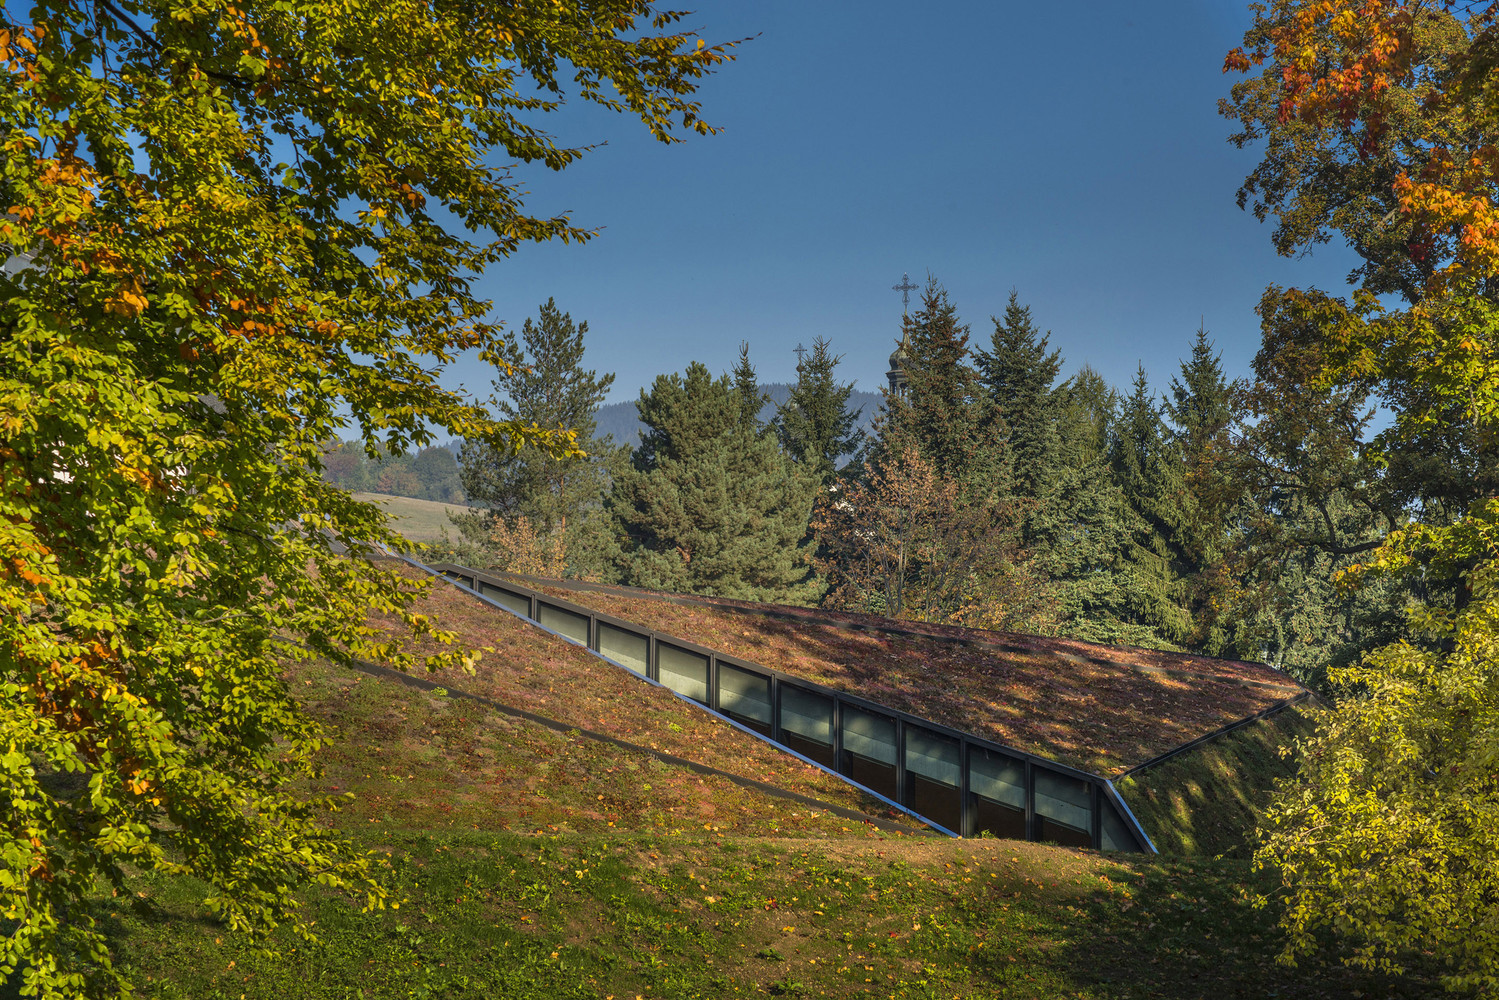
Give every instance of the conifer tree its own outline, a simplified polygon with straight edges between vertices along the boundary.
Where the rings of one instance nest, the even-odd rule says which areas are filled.
[[[779,407],[773,424],[783,449],[792,460],[805,466],[824,490],[832,480],[839,456],[852,455],[855,462],[860,460],[866,433],[857,426],[861,411],[850,411],[847,403],[855,386],[852,382],[839,386],[833,374],[842,357],[831,353],[829,341],[818,336],[809,357],[797,365],[798,377],[785,403]]]
[[[1152,628],[1168,643],[1178,644],[1188,637],[1191,625],[1183,606],[1185,589],[1181,581],[1182,570],[1173,548],[1173,525],[1180,520],[1175,507],[1183,490],[1183,471],[1179,460],[1168,446],[1161,412],[1149,387],[1143,366],[1138,367],[1131,394],[1123,402],[1110,454],[1111,466],[1128,505],[1136,516],[1132,539],[1124,554],[1128,570],[1127,603],[1131,619]]]
[[[1236,489],[1226,471],[1227,431],[1234,417],[1231,389],[1205,330],[1201,325],[1196,333],[1190,358],[1181,364],[1180,375],[1172,379],[1169,395],[1163,400],[1163,415],[1170,424],[1170,437],[1182,474],[1181,491],[1169,512],[1172,547],[1188,592],[1185,599],[1194,624],[1189,644],[1205,652],[1221,655],[1231,640],[1219,620],[1230,583],[1223,562],[1228,543],[1229,519]]]
[[[733,371],[734,391],[739,402],[741,418],[746,424],[760,431],[759,414],[770,396],[761,390],[756,371],[749,357],[749,342],[740,342],[739,359]]]
[[[991,441],[987,406],[974,369],[967,363],[969,328],[960,322],[944,288],[932,277],[928,278],[920,310],[904,319],[905,340],[909,345],[905,368],[909,386],[904,396],[887,399],[887,414],[881,428],[880,451],[894,455],[912,447],[932,465],[938,475],[982,492],[991,487],[995,477],[996,450]]]
[[[1005,423],[1016,491],[1024,497],[1042,498],[1053,473],[1059,445],[1056,430],[1058,402],[1052,391],[1063,362],[1059,351],[1047,351],[1050,334],[1042,335],[1034,324],[1030,307],[1021,305],[1016,290],[1011,290],[1003,321],[995,317],[990,351],[977,351],[976,361],[982,382],[994,407]]]
[[[481,442],[466,442],[461,451],[461,481],[470,503],[487,509],[481,513],[455,515],[453,519],[467,537],[482,544],[501,520],[512,531],[523,517],[528,530],[553,541],[569,555],[570,569],[596,569],[593,536],[607,485],[610,463],[618,464],[612,438],[594,439],[595,414],[616,376],[582,368],[587,321],[576,323],[549,298],[540,308],[536,322],[526,318],[519,343],[513,333],[507,334],[501,353],[503,363],[493,384],[501,413],[520,422],[572,431],[585,456],[557,458],[533,448],[511,453]]]
[[[727,376],[714,379],[703,364],[694,361],[683,375],[660,376],[636,404],[645,429],[630,466],[619,473],[607,502],[621,544],[616,559],[620,582],[649,588],[766,601],[808,603],[821,595],[811,565],[807,530],[816,483],[783,455],[775,437],[743,419],[747,408],[739,386]]]

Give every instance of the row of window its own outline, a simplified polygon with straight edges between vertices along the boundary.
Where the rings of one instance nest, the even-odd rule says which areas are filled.
[[[610,659],[871,790],[955,834],[971,836],[986,832],[1000,837],[1054,842],[1066,845],[1128,851],[1147,849],[1148,841],[1118,808],[1104,779],[1048,763],[840,692],[676,641],[510,583],[502,585],[444,565],[441,571],[499,604]]]

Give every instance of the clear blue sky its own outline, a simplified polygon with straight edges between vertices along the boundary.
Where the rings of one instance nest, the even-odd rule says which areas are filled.
[[[479,289],[515,330],[549,296],[589,327],[588,364],[618,376],[610,401],[631,399],[657,375],[703,360],[714,372],[729,370],[744,339],[764,382],[794,380],[794,346],[824,335],[844,358],[839,374],[867,390],[878,390],[899,328],[901,272],[921,282],[929,271],[944,284],[976,343],[985,344],[1013,286],[1066,358],[1066,373],[1087,362],[1122,389],[1142,361],[1157,392],[1166,387],[1202,318],[1233,376],[1245,375],[1260,338],[1254,307],[1267,282],[1341,290],[1354,257],[1340,244],[1295,261],[1276,257],[1268,229],[1235,205],[1235,191],[1257,156],[1231,147],[1217,104],[1233,80],[1220,72],[1224,53],[1239,42],[1250,14],[1233,1],[1069,4],[713,1],[685,22],[713,42],[758,34],[700,90],[706,118],[724,131],[669,147],[653,142],[640,126],[577,103],[550,117],[551,129],[569,143],[608,142],[562,173],[518,167],[532,212],[570,211],[576,223],[603,231],[587,246],[531,245],[488,274]],[[444,381],[488,393],[488,370],[474,360],[453,366]]]

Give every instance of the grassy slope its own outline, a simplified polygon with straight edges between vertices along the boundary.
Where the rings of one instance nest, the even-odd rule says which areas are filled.
[[[1005,635],[1007,649],[981,648],[919,636],[890,635],[658,600],[550,587],[548,591],[576,603],[864,697],[1061,762],[1107,774],[1127,768],[1294,694],[1296,689],[1243,684],[1244,677],[1290,684],[1267,667],[1137,650],[1118,650],[1069,641]],[[947,629],[979,638],[1002,635]]]
[[[1249,839],[1277,779],[1294,776],[1295,763],[1278,755],[1280,749],[1310,731],[1311,723],[1307,716],[1293,707],[1116,783],[1117,789],[1150,835],[1159,850],[1165,854],[1246,857],[1250,854]]]
[[[463,505],[372,493],[355,493],[355,499],[378,503],[392,516],[395,528],[412,541],[433,542],[439,540],[442,530],[446,529],[450,536],[456,536],[457,532],[448,517],[448,511],[461,512],[471,509]]]
[[[1324,963],[1286,971],[1275,964],[1274,910],[1253,907],[1243,862],[1122,859],[1028,843],[896,837],[640,754],[506,717],[477,704],[313,664],[287,674],[293,690],[336,737],[323,774],[307,791],[354,790],[356,802],[331,818],[358,846],[379,856],[400,906],[365,914],[318,888],[301,897],[323,940],[316,946],[278,937],[279,958],[252,950],[200,909],[204,886],[143,873],[132,886],[152,912],[142,917],[106,897],[97,901],[123,940],[121,959],[147,997],[266,1000],[342,998],[712,998],[737,996],[985,998],[1320,997],[1429,995],[1431,984],[1369,976]],[[673,699],[653,716],[661,740],[692,757],[699,713]],[[514,637],[503,658],[491,656],[489,671],[526,675],[539,652]],[[571,704],[561,697],[530,708],[556,715]],[[569,646],[549,639],[543,652],[564,660]]]
[[[109,908],[124,943],[124,960],[148,997],[270,1000],[362,997],[649,998],[752,996],[1051,998],[1424,996],[1431,984],[1367,976],[1320,963],[1292,971],[1274,965],[1273,911],[1255,909],[1243,888],[1247,867],[1233,861],[1123,864],[1088,853],[1014,842],[892,838],[805,813],[794,831],[768,811],[784,803],[725,784],[668,771],[633,754],[503,718],[474,705],[312,666],[290,678],[313,712],[339,735],[321,787],[355,788],[361,798],[335,820],[359,845],[380,855],[399,907],[363,914],[318,889],[303,895],[323,939],[317,946],[282,938],[278,959],[255,952],[199,911],[202,888],[187,880],[140,876],[134,886],[156,910],[147,918]]]
[[[445,628],[455,631],[462,646],[485,651],[474,676],[447,674],[431,675],[440,683],[579,726],[843,806],[891,818],[899,814],[820,769],[800,763],[762,741],[705,712],[692,708],[663,688],[648,685],[621,668],[610,666],[578,647],[544,633],[461,592],[443,581],[437,581],[419,610],[436,615]]]

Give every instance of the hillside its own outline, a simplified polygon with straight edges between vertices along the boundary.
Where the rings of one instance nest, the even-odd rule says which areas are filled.
[[[353,494],[356,500],[378,503],[392,518],[395,529],[413,541],[424,542],[434,542],[439,540],[444,529],[454,538],[458,532],[449,519],[448,512],[461,512],[473,509],[461,504],[374,493],[359,492]]]
[[[1276,782],[1295,777],[1296,759],[1282,757],[1279,750],[1310,734],[1312,722],[1303,710],[1293,707],[1209,742],[1162,763],[1116,781],[1116,787],[1163,854],[1249,857],[1253,833]]]
[[[332,818],[358,848],[376,853],[397,906],[365,914],[321,889],[301,894],[323,942],[313,945],[278,935],[279,956],[255,951],[200,909],[205,887],[182,878],[140,874],[130,880],[139,912],[102,893],[96,908],[122,932],[124,963],[150,999],[241,997],[245,1000],[503,997],[507,1000],[716,998],[732,996],[1133,1000],[1137,998],[1429,996],[1432,982],[1355,973],[1314,959],[1291,971],[1274,963],[1276,906],[1256,908],[1251,890],[1271,887],[1240,862],[1121,861],[1031,843],[896,836],[600,742],[505,715],[481,704],[322,664],[289,667],[286,682],[334,738],[323,776],[308,791],[354,791],[356,800]],[[559,714],[572,709],[596,725],[600,711],[567,692],[588,677],[568,644],[540,633],[470,632],[473,622],[449,615],[464,644],[501,643],[470,682],[527,697],[526,708]],[[724,763],[723,732],[696,727],[703,714],[672,698],[624,725],[640,743],[656,742],[705,762]],[[431,610],[458,611],[452,588],[440,585],[428,603]]]
[[[601,437],[606,434],[611,434],[615,443],[633,446],[637,443],[642,426],[638,418],[638,410],[633,399],[601,406],[597,413],[597,434]],[[855,389],[850,395],[849,408],[860,412],[859,427],[869,430],[875,417],[883,407],[883,397],[880,392]],[[770,399],[762,409],[758,418],[766,424],[775,416],[776,408],[788,398],[791,386],[785,383],[762,384],[759,389],[770,395]]]

